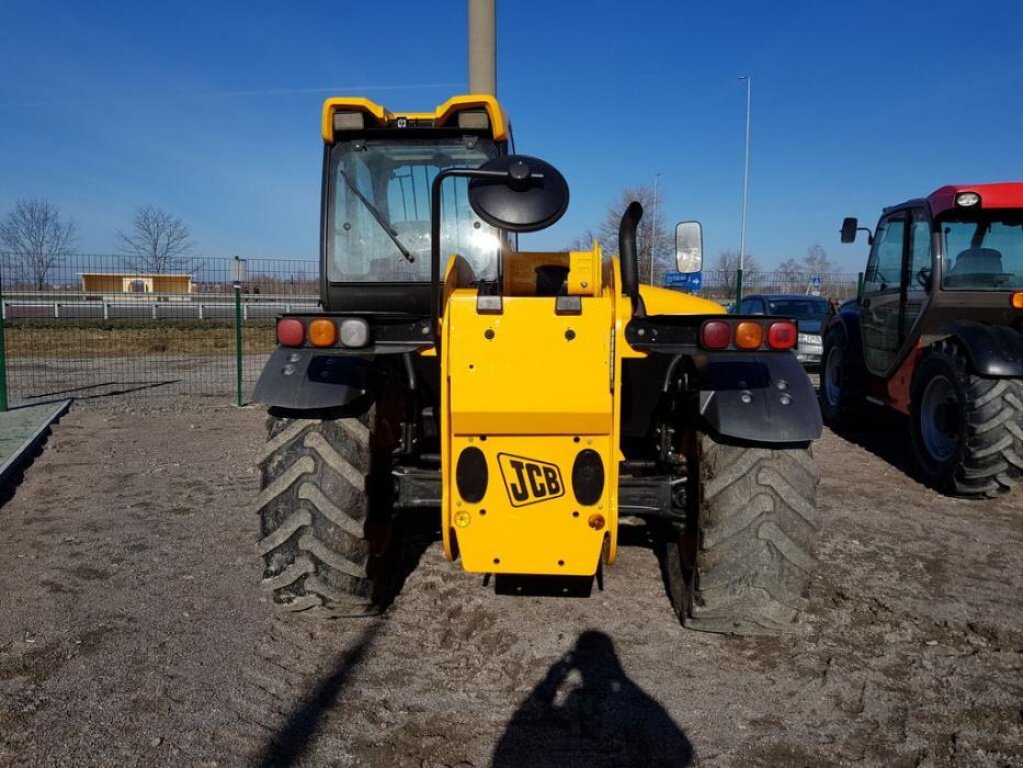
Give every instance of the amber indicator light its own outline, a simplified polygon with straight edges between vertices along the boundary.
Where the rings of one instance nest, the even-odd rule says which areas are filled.
[[[336,343],[337,337],[337,327],[332,320],[324,319],[316,319],[309,324],[308,333],[309,340],[312,345],[318,347],[327,347],[332,346]]]
[[[742,321],[736,326],[734,342],[736,347],[747,350],[759,348],[762,344],[764,335],[763,328],[759,322],[749,321]]]

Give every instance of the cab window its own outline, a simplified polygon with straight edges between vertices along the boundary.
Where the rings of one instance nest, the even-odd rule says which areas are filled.
[[[900,212],[881,220],[876,231],[874,242],[864,277],[864,293],[874,293],[899,289],[902,267],[903,246],[906,230],[905,214]]]
[[[920,209],[914,209],[911,214],[909,279],[908,290],[924,290],[925,286],[929,285],[932,265],[932,245],[931,224],[926,212]]]

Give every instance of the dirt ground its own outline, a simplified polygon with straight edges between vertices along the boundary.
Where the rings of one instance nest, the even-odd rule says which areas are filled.
[[[1023,495],[988,503],[945,499],[909,475],[903,424],[884,418],[880,437],[851,442],[828,432],[815,449],[824,474],[819,497],[825,520],[821,573],[813,585],[814,612],[806,635],[780,639],[743,639],[684,631],[673,616],[645,529],[631,528],[620,561],[606,573],[605,590],[585,599],[496,595],[493,585],[446,562],[436,542],[427,547],[391,610],[382,618],[327,624],[273,616],[257,585],[256,522],[246,507],[258,489],[254,460],[262,438],[262,411],[177,401],[163,407],[156,400],[78,404],[55,428],[48,445],[0,510],[0,766],[486,766],[755,765],[1017,766],[1023,759]]]

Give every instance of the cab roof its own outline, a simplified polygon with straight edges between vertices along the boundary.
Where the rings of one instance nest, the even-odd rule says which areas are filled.
[[[485,111],[489,117],[490,131],[494,140],[500,141],[508,139],[508,122],[504,111],[494,96],[487,94],[456,95],[440,105],[432,112],[392,111],[368,99],[359,97],[338,97],[329,99],[324,102],[322,114],[322,133],[325,143],[335,142],[333,115],[337,112],[362,112],[379,127],[402,126],[406,125],[441,127],[457,123],[457,114],[466,111]]]
[[[932,216],[937,216],[957,207],[955,203],[956,195],[963,192],[974,192],[980,196],[980,209],[1014,208],[1023,208],[1023,182],[998,183],[963,185],[947,185],[940,188],[929,195],[926,200],[931,210]]]

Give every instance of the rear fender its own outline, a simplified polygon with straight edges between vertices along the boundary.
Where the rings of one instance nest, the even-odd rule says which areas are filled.
[[[858,312],[848,311],[843,311],[832,317],[822,332],[822,339],[834,328],[840,328],[845,336],[847,343],[847,350],[862,353],[860,326],[860,316]]]
[[[814,388],[801,365],[793,354],[780,352],[759,353],[739,352],[694,355],[692,359],[694,378],[693,386],[698,392],[698,410],[708,429],[717,435],[737,440],[767,444],[802,443],[818,439],[822,433],[822,420]]]
[[[950,323],[942,327],[940,333],[953,338],[958,342],[965,352],[972,368],[978,375],[996,377],[1023,377],[1023,334],[1007,326],[992,325],[975,321],[959,320]]]
[[[348,405],[366,396],[375,394],[381,386],[383,377],[371,358],[330,352],[323,349],[278,347],[271,355],[260,376],[253,394],[253,401],[273,407],[291,410],[315,410],[336,408]]]

